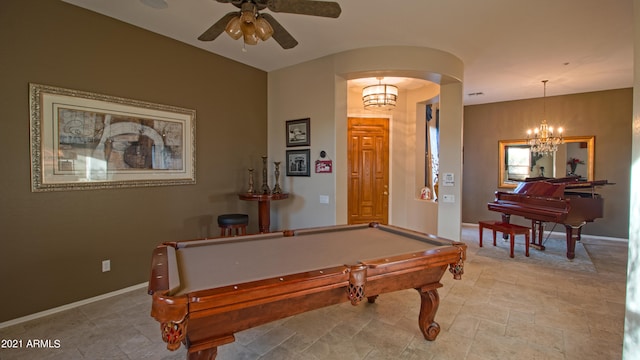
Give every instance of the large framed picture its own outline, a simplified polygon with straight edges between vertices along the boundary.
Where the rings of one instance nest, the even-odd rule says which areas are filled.
[[[292,120],[286,121],[286,147],[305,146],[310,146],[310,118],[304,119]]]
[[[288,176],[310,176],[310,152],[309,148],[304,150],[286,150],[287,167],[286,174]]]
[[[195,126],[196,114],[194,110],[87,92],[37,84],[29,85],[31,159],[31,188],[33,192],[175,185],[195,184]]]

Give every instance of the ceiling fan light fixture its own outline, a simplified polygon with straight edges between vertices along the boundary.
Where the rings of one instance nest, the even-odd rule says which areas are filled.
[[[240,16],[240,21],[244,23],[251,24],[253,23],[255,19],[255,15],[252,13],[243,11]]]
[[[255,29],[254,30],[252,33],[249,33],[245,32],[243,36],[244,38],[244,43],[248,45],[256,45],[258,42],[258,37],[256,36]]]
[[[255,35],[256,31],[256,26],[252,23],[241,22],[243,21],[240,22],[240,27],[242,32],[245,36],[248,35]]]
[[[265,41],[269,39],[273,34],[274,31],[272,27],[267,20],[266,20],[261,16],[259,15],[256,19],[255,24],[254,22],[256,29],[256,33],[260,40]]]
[[[242,4],[241,11],[240,20],[243,22],[248,23],[252,23],[255,21],[257,14],[256,8],[255,4],[254,4],[250,2],[246,2]]]
[[[229,21],[225,29],[225,31],[229,36],[235,40],[239,39],[243,34],[241,27],[241,23],[240,18],[239,16],[236,16]]]
[[[250,45],[256,45],[259,40],[267,40],[274,32],[270,24],[257,13],[256,5],[251,2],[246,2],[242,4],[241,10],[238,15],[233,17],[229,22],[225,30],[233,39],[238,39],[242,37],[245,44]]]

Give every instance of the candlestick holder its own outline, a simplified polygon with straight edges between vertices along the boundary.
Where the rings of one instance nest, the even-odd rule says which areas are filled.
[[[255,192],[254,185],[254,170],[253,168],[249,168],[248,170],[249,174],[249,183],[247,191],[247,193],[252,194]]]
[[[262,177],[263,177],[262,189],[262,194],[266,195],[270,194],[270,189],[268,185],[268,181],[267,160],[267,156],[262,156],[263,166],[263,173]]]
[[[274,162],[275,170],[275,185],[272,191],[273,194],[281,194],[282,192],[282,190],[279,184],[279,178],[280,172],[279,167],[281,162]]]

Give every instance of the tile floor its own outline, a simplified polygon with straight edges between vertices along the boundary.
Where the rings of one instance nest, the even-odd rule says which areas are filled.
[[[374,305],[364,304],[354,307],[346,303],[295,316],[236,334],[236,342],[219,347],[218,360],[239,359],[281,360],[358,359],[464,359],[477,360],[500,359],[557,359],[596,360],[621,358],[625,305],[627,242],[585,238],[582,242],[598,272],[568,271],[519,262],[520,249],[516,248],[516,259],[478,256],[477,227],[464,225],[462,238],[469,246],[464,276],[461,281],[454,281],[449,273],[445,274],[440,292],[441,302],[436,318],[442,329],[436,341],[430,342],[423,339],[417,327],[419,296],[413,289],[380,296]],[[150,316],[150,297],[141,289],[43,318],[0,329],[0,339],[60,339],[60,349],[30,349],[14,350],[0,349],[0,359],[187,359],[184,347],[174,352],[167,351],[160,338],[159,325]]]

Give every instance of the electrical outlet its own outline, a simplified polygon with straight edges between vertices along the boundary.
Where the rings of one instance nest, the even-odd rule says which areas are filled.
[[[453,195],[443,195],[442,200],[443,198],[443,202],[448,203],[454,203],[455,201],[455,196]]]
[[[320,195],[319,198],[320,203],[323,204],[329,204],[329,196],[327,195]]]
[[[102,272],[109,272],[111,269],[110,260],[103,260],[102,263]]]

